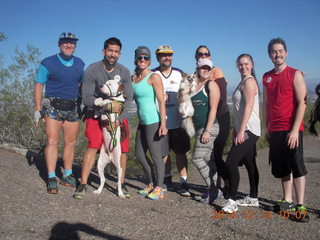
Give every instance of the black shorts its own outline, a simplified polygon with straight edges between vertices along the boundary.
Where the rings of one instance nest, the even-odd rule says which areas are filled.
[[[190,150],[190,138],[186,132],[183,128],[178,128],[174,129],[169,129],[167,135],[162,138],[162,155],[163,157],[169,155],[170,149],[172,149],[174,153],[179,154],[184,154]]]
[[[303,133],[299,130],[299,146],[294,149],[290,149],[287,144],[287,136],[290,131],[277,131],[275,132],[271,132],[270,135],[269,163],[271,163],[272,169],[272,174],[277,178],[282,178],[292,173],[294,178],[299,178],[297,177],[305,176],[307,173],[304,163],[303,152]]]

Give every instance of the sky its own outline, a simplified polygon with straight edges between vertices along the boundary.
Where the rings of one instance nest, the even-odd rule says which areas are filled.
[[[175,52],[173,56],[173,66],[179,68],[188,73],[194,72],[195,68],[194,50],[200,45],[207,45],[211,51],[213,61],[215,66],[221,68],[231,88],[236,87],[240,79],[240,75],[235,65],[236,57],[243,53],[249,53],[253,57],[258,81],[261,81],[263,73],[272,69],[273,65],[267,54],[267,45],[272,38],[281,37],[286,41],[288,50],[287,64],[304,72],[307,84],[313,84],[320,83],[320,0],[164,0],[160,1],[152,0],[62,0],[0,0],[0,30],[8,38],[0,43],[0,52],[3,56],[2,60],[6,65],[11,63],[15,47],[25,50],[28,43],[39,49],[43,58],[60,52],[57,43],[59,35],[63,32],[73,32],[79,39],[75,55],[83,59],[87,66],[102,59],[102,50],[104,41],[110,37],[116,37],[120,39],[123,45],[122,52],[119,62],[126,66],[132,72],[134,68],[134,50],[141,45],[149,47],[152,53],[152,68],[158,66],[154,53],[157,47],[164,44],[171,46]]]

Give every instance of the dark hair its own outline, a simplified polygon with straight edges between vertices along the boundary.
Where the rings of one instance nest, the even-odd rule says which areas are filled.
[[[109,45],[116,45],[120,47],[120,51],[122,47],[122,43],[121,42],[118,38],[112,37],[110,38],[106,40],[105,40],[104,44],[104,48],[105,50],[108,46]]]
[[[252,71],[251,73],[255,80],[257,84],[259,93],[260,93],[259,86],[259,85],[256,78],[256,74],[254,68],[254,63],[253,59],[251,55],[246,53],[244,53],[242,54],[237,57],[236,64],[238,64],[239,60],[244,57],[248,57],[252,63],[253,65]]]
[[[201,45],[196,49],[195,53],[195,57],[197,60],[197,54],[200,48],[206,48],[210,56],[211,56],[211,54],[209,48],[205,45]]]
[[[278,44],[284,45],[283,46],[284,48],[287,53],[287,49],[286,44],[284,40],[278,37],[278,38],[271,39],[268,45],[268,53],[270,56],[272,49],[273,45]]]

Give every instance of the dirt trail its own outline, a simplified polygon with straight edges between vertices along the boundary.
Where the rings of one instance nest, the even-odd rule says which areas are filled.
[[[279,181],[271,176],[270,169],[267,162],[268,149],[260,150],[258,154],[258,166],[260,173],[259,193],[261,208],[240,208],[235,219],[227,218],[223,215],[218,215],[213,211],[219,211],[223,200],[221,200],[214,206],[200,204],[189,198],[184,198],[173,192],[166,193],[166,198],[161,201],[155,201],[147,200],[135,193],[144,185],[139,179],[128,179],[127,182],[133,197],[127,200],[120,200],[115,194],[116,183],[114,178],[109,178],[108,183],[101,195],[97,196],[91,192],[100,184],[96,172],[91,176],[88,196],[83,200],[72,199],[73,189],[59,185],[60,194],[56,195],[50,195],[46,193],[44,180],[46,175],[45,166],[40,159],[28,157],[0,149],[0,182],[1,188],[0,207],[0,239],[145,239],[291,239],[316,239],[320,234],[320,200],[320,138],[306,137],[304,145],[306,166],[308,171],[307,182],[306,202],[310,210],[310,223],[298,223],[288,219],[284,219],[275,213],[267,214],[266,206],[273,204],[273,200],[281,199],[281,190]],[[198,194],[204,184],[195,168],[191,169],[190,186],[192,193]],[[243,166],[240,170],[241,178],[239,190],[240,195],[247,193],[249,189],[247,175]],[[80,168],[75,165],[74,170],[76,176],[80,177]]]

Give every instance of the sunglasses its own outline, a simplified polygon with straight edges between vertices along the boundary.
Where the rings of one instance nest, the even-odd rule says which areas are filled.
[[[141,61],[143,58],[145,61],[149,61],[150,59],[150,57],[148,56],[139,56],[138,55],[137,60]]]
[[[211,69],[211,67],[206,65],[203,66],[199,68],[205,70],[210,71]]]
[[[170,53],[158,53],[158,56],[163,57],[170,57],[174,54]]]
[[[204,52],[198,52],[197,55],[199,57],[204,57],[202,56],[208,57],[211,55],[207,52],[203,53]]]

